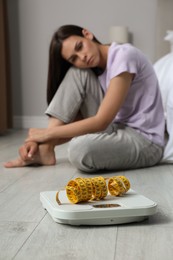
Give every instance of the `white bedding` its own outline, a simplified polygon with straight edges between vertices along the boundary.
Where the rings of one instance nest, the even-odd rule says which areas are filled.
[[[164,155],[162,161],[162,162],[167,163],[173,163],[173,52],[162,58],[154,64],[154,68],[156,72],[159,81],[162,97],[165,115],[167,132],[168,134],[168,139],[166,142],[164,151]]]

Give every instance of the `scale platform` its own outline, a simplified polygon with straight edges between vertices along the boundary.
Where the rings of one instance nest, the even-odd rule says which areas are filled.
[[[56,195],[57,191],[46,191],[40,193],[40,200],[44,209],[46,209],[51,216],[55,222],[63,224],[76,225],[112,225],[143,221],[143,220],[156,213],[157,209],[157,204],[153,201],[135,192],[134,190],[130,189],[126,194],[120,197],[114,197],[109,195],[103,200],[87,202],[83,202],[78,204],[74,204],[70,203],[64,190],[59,193],[59,198],[62,204],[60,206],[56,201]]]

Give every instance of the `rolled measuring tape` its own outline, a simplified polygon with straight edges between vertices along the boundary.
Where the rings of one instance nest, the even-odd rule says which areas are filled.
[[[83,178],[79,177],[73,180],[69,181],[65,188],[67,197],[71,203],[75,204],[77,203],[103,199],[108,195],[108,191],[112,196],[121,196],[127,192],[130,188],[130,183],[128,179],[124,176],[116,176],[108,178],[104,178],[101,176],[97,177],[89,178]],[[61,205],[61,202],[59,198],[59,194],[61,190],[56,193],[56,200],[59,205]],[[105,182],[108,181],[108,183]]]

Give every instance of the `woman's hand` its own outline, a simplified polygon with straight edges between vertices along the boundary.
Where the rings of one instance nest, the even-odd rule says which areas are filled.
[[[24,141],[27,142],[31,142],[44,143],[51,140],[51,129],[45,128],[46,129],[42,128],[44,129],[38,128],[31,128],[28,133],[28,136],[26,140]]]
[[[35,154],[37,153],[38,149],[38,144],[35,142],[27,142],[23,144],[19,149],[19,154],[22,160],[24,161],[28,161],[33,160]]]

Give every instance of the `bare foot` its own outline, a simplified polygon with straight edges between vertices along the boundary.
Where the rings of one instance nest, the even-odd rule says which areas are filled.
[[[27,166],[27,162],[24,161],[20,158],[10,161],[9,161],[5,163],[4,164],[5,169],[6,168],[21,167]]]
[[[49,145],[43,144],[44,145],[40,145],[38,151],[34,156],[32,159],[24,161],[20,157],[14,160],[4,163],[4,167],[8,168],[21,167],[32,165],[43,165],[47,166],[51,165],[55,165],[56,161],[54,149],[53,147]]]

